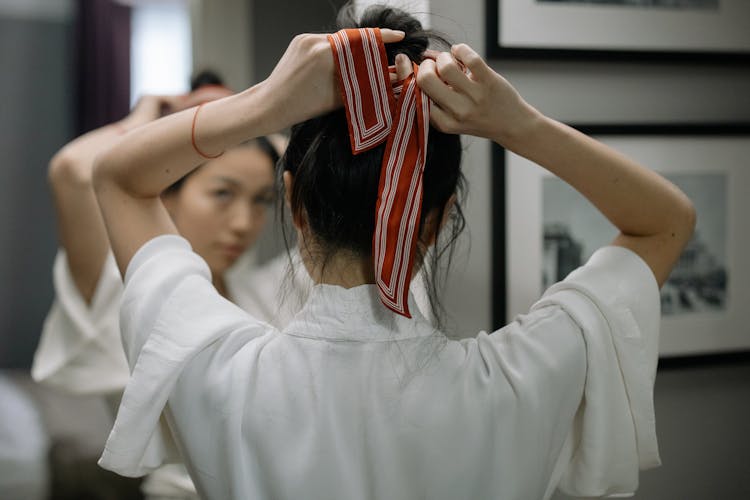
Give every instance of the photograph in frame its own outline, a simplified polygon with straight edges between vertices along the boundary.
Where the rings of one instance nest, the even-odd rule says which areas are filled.
[[[487,53],[492,57],[590,58],[616,60],[660,60],[715,62],[746,62],[750,60],[750,3],[745,0],[487,0]]]
[[[664,175],[691,199],[699,215],[693,236],[683,252],[679,261],[661,290],[661,308],[663,316],[725,311],[727,302],[726,231],[727,172],[697,172],[692,173]],[[610,243],[617,234],[616,228],[579,193],[565,182],[553,176],[542,178],[542,201],[543,261],[541,277],[543,290],[563,279],[572,271],[586,262],[597,249]]]
[[[714,133],[707,126],[670,133],[671,126],[625,127],[618,133],[596,134],[597,126],[587,127],[596,138],[657,171],[678,186],[691,198],[698,214],[696,230],[661,293],[662,320],[660,354],[665,357],[750,350],[750,327],[743,319],[744,312],[750,305],[750,266],[742,254],[742,249],[750,248],[750,237],[745,214],[750,213],[750,200],[744,195],[750,184],[750,127],[735,127],[730,134]],[[506,221],[502,235],[494,238],[494,255],[506,265],[495,272],[495,323],[504,323],[527,311],[547,287],[586,261],[596,249],[611,242],[618,232],[593,206],[571,187],[534,163],[497,147],[494,155],[496,168],[504,169],[502,210],[495,209],[495,216]]]

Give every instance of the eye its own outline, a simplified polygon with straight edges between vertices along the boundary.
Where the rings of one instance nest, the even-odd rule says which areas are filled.
[[[265,194],[255,196],[252,200],[254,204],[264,206],[270,206],[275,202],[275,197],[273,193],[263,193]]]
[[[212,193],[213,197],[220,201],[226,201],[231,200],[234,194],[230,189],[224,188],[217,188]]]

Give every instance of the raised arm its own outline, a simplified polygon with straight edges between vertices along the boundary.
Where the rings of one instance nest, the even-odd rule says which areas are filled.
[[[620,231],[613,244],[629,248],[642,257],[652,270],[660,286],[664,283],[692,234],[696,217],[692,203],[678,188],[661,176],[597,141],[569,127],[543,115],[523,100],[516,90],[502,77],[492,70],[469,46],[461,44],[453,47],[451,53],[442,53],[435,61],[427,60],[421,65],[418,82],[436,103],[432,112],[433,125],[447,132],[471,134],[488,138],[540,165],[570,184],[596,206]],[[469,69],[464,73],[457,61]]]
[[[83,299],[88,303],[92,300],[104,261],[109,250],[109,244],[104,224],[96,200],[92,184],[92,173],[95,156],[118,141],[126,131],[137,127],[158,117],[164,99],[153,96],[145,96],[125,119],[92,131],[77,138],[63,147],[50,161],[48,176],[52,190],[56,211],[61,246],[64,250],[73,279]]]
[[[109,237],[120,271],[124,273],[133,255],[147,241],[159,235],[178,233],[159,198],[163,190],[206,161],[197,150],[208,156],[214,156],[235,145],[255,137],[268,134],[334,109],[340,104],[335,78],[332,53],[326,36],[305,34],[295,37],[270,76],[264,81],[240,93],[206,104],[199,110],[192,108],[157,120],[130,133],[98,158],[94,171],[94,185]],[[403,32],[382,30],[383,41],[387,43],[403,39]]]

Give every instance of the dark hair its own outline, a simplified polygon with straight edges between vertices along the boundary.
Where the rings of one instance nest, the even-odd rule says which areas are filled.
[[[266,137],[262,136],[242,143],[238,146],[256,147],[270,159],[274,169],[280,160],[280,153],[271,143]],[[210,70],[202,70],[192,77],[190,84],[191,91],[194,91],[204,86],[211,85],[224,85],[224,82],[218,74]],[[164,192],[165,195],[175,194],[180,191],[186,179],[198,169],[195,169],[172,184]]]
[[[366,258],[371,256],[381,164],[385,148],[384,144],[355,156],[351,152],[345,110],[338,110],[293,126],[287,150],[281,161],[280,173],[287,170],[295,176],[289,203],[295,219],[304,213],[310,229],[322,247],[324,260],[340,250],[352,252]],[[462,149],[459,136],[443,133],[430,126],[425,170],[423,176],[423,195],[419,234],[422,234],[425,217],[436,212],[438,221],[442,220],[445,205],[453,194],[463,195],[464,178],[460,170]],[[417,63],[422,61],[423,53],[431,42],[448,45],[443,37],[423,29],[420,22],[402,10],[390,7],[372,6],[356,22],[353,7],[349,5],[340,11],[337,21],[338,28],[378,27],[402,30],[407,34],[402,41],[385,45],[389,64],[394,64],[396,54],[403,53]],[[438,293],[437,281],[432,274],[438,271],[438,258],[447,251],[451,255],[455,241],[465,224],[460,205],[457,200],[448,225],[450,237],[446,243],[439,238],[433,256],[432,273],[425,272],[431,305],[440,325],[442,318],[442,307],[437,299]],[[423,262],[424,256],[417,253],[414,264]],[[284,205],[282,201],[280,208],[283,229]]]
[[[224,85],[223,79],[215,72],[209,69],[205,69],[200,71],[193,76],[190,81],[190,88],[192,92],[204,86],[211,85]]]

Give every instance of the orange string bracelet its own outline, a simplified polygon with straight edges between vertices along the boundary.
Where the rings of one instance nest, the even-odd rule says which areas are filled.
[[[216,155],[209,155],[201,151],[197,146],[195,134],[197,119],[198,114],[201,108],[205,103],[201,103],[196,109],[193,117],[191,131],[191,139],[192,145],[197,154],[206,159],[214,159],[220,157],[225,152],[222,152]]]

